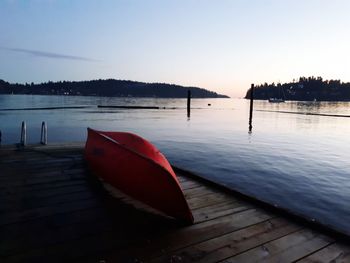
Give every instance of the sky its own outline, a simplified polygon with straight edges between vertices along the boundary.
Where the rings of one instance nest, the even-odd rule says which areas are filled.
[[[11,82],[23,83],[68,80],[84,80],[114,78],[150,82],[159,82],[201,87],[233,97],[243,97],[251,84],[286,82],[304,76],[320,76],[326,79],[338,79],[350,83],[350,1],[346,0],[164,0],[0,0],[0,79]]]

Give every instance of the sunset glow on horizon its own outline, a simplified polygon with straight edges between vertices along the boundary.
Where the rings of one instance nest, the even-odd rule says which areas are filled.
[[[86,80],[111,78],[150,82],[160,82],[204,88],[233,97],[243,97],[251,83],[289,82],[302,76],[320,76],[324,79],[339,79],[345,82],[350,82],[350,36],[349,32],[350,24],[350,2],[345,0],[325,1],[278,0],[258,1],[208,1],[183,0],[175,1],[154,0],[146,1],[128,0],[106,1],[89,0],[85,1],[51,0],[6,0],[0,2],[0,78],[6,81],[23,83],[68,80]]]

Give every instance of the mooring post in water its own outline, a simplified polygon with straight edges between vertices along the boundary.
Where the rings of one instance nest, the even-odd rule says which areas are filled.
[[[252,123],[253,113],[253,109],[254,93],[254,84],[251,84],[250,97],[250,107],[249,122],[249,132],[253,131],[252,130]]]
[[[26,144],[26,125],[25,121],[22,121],[21,132],[21,134],[20,145],[25,146]]]
[[[187,117],[190,117],[191,100],[191,90],[188,90],[187,97]]]
[[[2,133],[0,129],[0,145],[1,147],[2,137]]]
[[[40,143],[44,145],[47,145],[47,126],[45,122],[43,120],[41,128],[41,136]]]

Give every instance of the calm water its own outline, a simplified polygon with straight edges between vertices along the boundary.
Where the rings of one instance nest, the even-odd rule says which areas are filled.
[[[49,142],[78,141],[86,141],[86,127],[107,130],[130,131],[138,134],[152,141],[168,158],[173,164],[192,171],[239,191],[278,205],[350,234],[350,118],[343,118],[258,111],[256,110],[305,112],[350,115],[350,103],[311,103],[289,102],[281,104],[274,104],[256,100],[253,122],[253,132],[248,134],[248,122],[249,102],[245,100],[231,99],[208,99],[192,100],[193,109],[189,120],[186,115],[186,100],[178,99],[147,99],[44,96],[0,95],[0,109],[11,108],[69,106],[92,106],[84,109],[20,111],[0,111],[0,127],[3,144],[15,143],[19,141],[21,120],[27,121],[28,141],[33,144],[39,142],[41,122],[45,120],[48,124]],[[176,107],[176,109],[148,110],[106,109],[95,108],[96,104],[111,105],[153,105],[165,107]]]

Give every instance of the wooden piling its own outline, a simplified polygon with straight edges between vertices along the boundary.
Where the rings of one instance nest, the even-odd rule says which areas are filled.
[[[40,143],[44,145],[47,145],[47,126],[45,122],[43,120],[41,128],[41,134]]]
[[[21,129],[21,133],[20,144],[21,146],[25,146],[26,144],[26,125],[25,121],[22,121]]]
[[[188,90],[187,97],[187,117],[190,117],[191,100],[191,90]]]
[[[253,131],[252,130],[252,123],[253,113],[253,109],[254,93],[254,84],[251,84],[250,97],[250,107],[249,122],[249,132]]]

